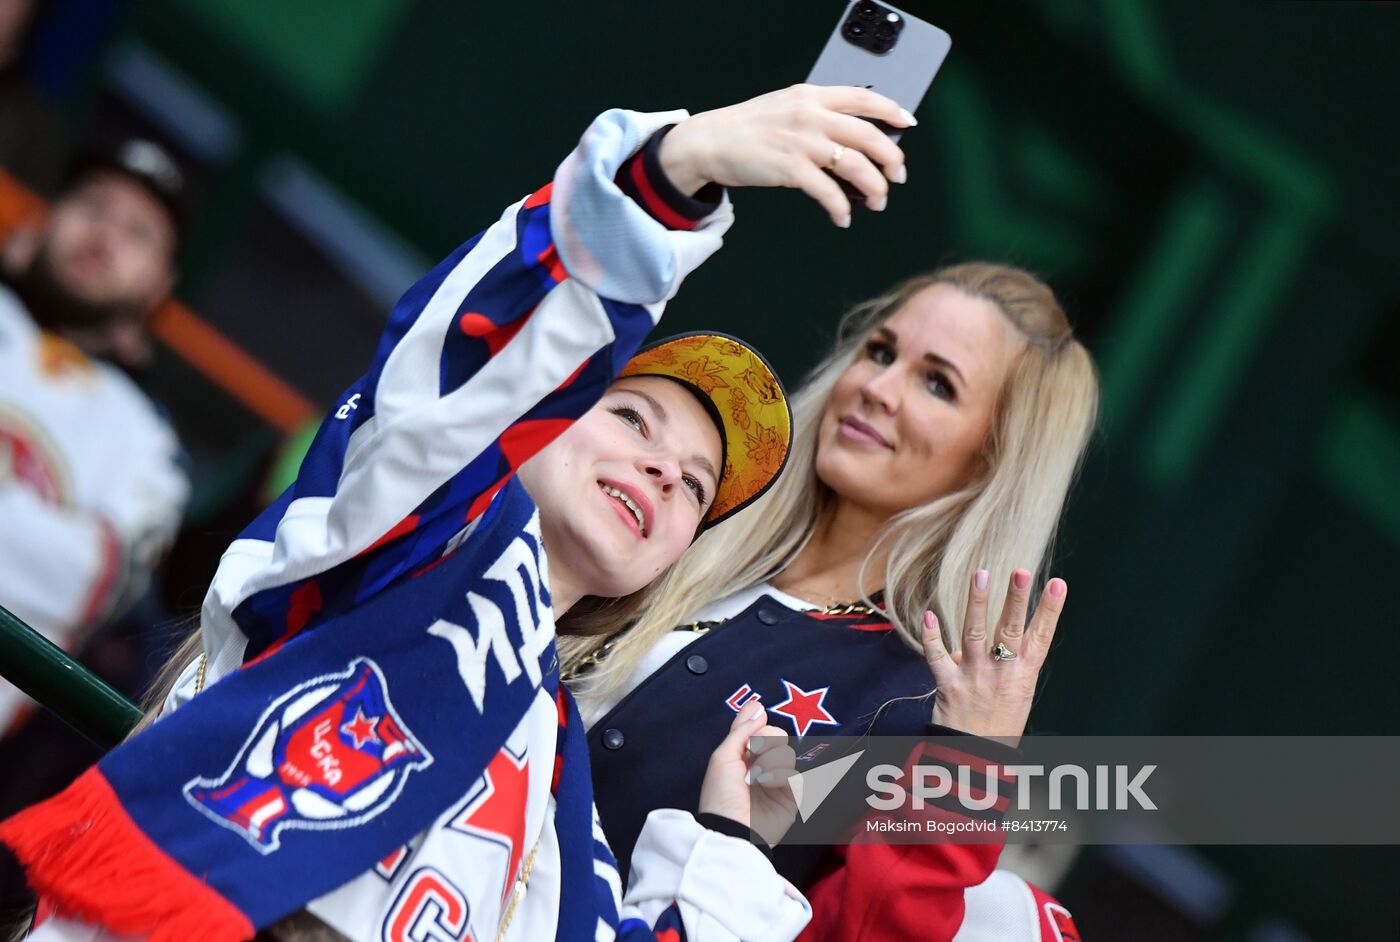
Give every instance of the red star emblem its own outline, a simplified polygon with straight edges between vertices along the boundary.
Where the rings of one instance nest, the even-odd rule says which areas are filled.
[[[824,708],[824,699],[829,690],[829,686],[818,688],[809,692],[784,679],[783,683],[787,694],[787,699],[769,708],[769,712],[782,714],[792,719],[798,738],[805,736],[811,725],[818,724],[837,726],[841,724]]]
[[[463,811],[449,826],[453,829],[472,834],[506,847],[509,853],[508,868],[501,894],[502,901],[506,901],[520,866],[524,841],[525,821],[529,782],[528,761],[523,755],[517,759],[506,746],[502,748],[490,763]]]
[[[340,731],[344,734],[352,737],[354,748],[361,749],[366,742],[380,743],[380,739],[377,735],[376,728],[380,718],[369,719],[364,713],[362,707],[358,707],[354,718],[340,727]]]

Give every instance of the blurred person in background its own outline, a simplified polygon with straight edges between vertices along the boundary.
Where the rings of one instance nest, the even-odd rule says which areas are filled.
[[[81,159],[46,218],[15,232],[0,254],[0,518],[0,603],[64,648],[75,649],[90,630],[116,616],[140,594],[176,531],[190,490],[175,432],[127,373],[140,370],[150,359],[145,319],[171,290],[185,207],[185,175],[164,149],[147,140],[127,140]],[[0,680],[0,731],[17,725],[27,699]]]
[[[61,117],[33,88],[23,69],[23,55],[25,42],[45,0],[0,0],[0,167],[13,174],[29,187],[47,196],[51,194],[60,182],[68,136]]]

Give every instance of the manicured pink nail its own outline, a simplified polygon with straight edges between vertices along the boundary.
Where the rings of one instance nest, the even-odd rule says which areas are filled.
[[[987,589],[989,582],[989,574],[987,570],[979,569],[974,574],[974,585],[977,590],[982,591]]]
[[[1051,595],[1055,597],[1064,597],[1066,590],[1066,583],[1061,578],[1055,578],[1050,581],[1049,586]]]
[[[923,616],[923,625],[926,630],[937,630],[937,619],[933,612],[926,610]]]
[[[1014,571],[1013,576],[1013,583],[1016,589],[1023,589],[1027,588],[1030,582],[1030,573],[1025,570],[1019,569]]]

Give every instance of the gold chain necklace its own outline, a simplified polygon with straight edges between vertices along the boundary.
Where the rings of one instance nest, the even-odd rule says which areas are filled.
[[[879,610],[861,602],[840,602],[815,610],[818,614],[833,615],[858,615],[877,614]]]
[[[588,654],[569,670],[561,672],[561,682],[570,683],[588,674],[603,662],[612,652],[625,635],[625,631],[611,637],[596,649]],[[880,609],[855,601],[835,601],[827,605],[808,610],[808,614],[837,615],[867,615],[880,614]],[[704,634],[725,624],[730,619],[717,619],[687,623],[676,626],[672,631],[687,631],[699,634]]]
[[[496,942],[502,942],[520,900],[527,886],[539,847],[538,840],[530,851],[514,884],[511,896],[506,909],[502,916],[496,936]]]
[[[608,657],[611,652],[621,639],[626,629],[608,639],[598,648],[588,654],[575,665],[566,671],[560,670],[560,682],[569,683],[589,673]]]
[[[780,586],[773,582],[769,582],[772,588],[787,595],[806,601],[816,606],[816,611],[822,614],[867,614],[876,611],[861,601],[838,597],[814,589],[810,590]],[[789,585],[794,587],[802,585],[800,578]]]
[[[879,610],[857,600],[845,600],[824,593],[813,591],[795,592],[770,583],[774,589],[785,594],[811,603],[816,606],[812,611],[821,614],[874,614]],[[814,600],[811,596],[818,596]]]

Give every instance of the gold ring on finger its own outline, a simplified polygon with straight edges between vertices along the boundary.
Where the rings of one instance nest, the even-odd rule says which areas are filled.
[[[993,648],[991,652],[993,659],[997,661],[1016,659],[1018,655],[1007,647],[1004,643],[998,642]]]
[[[834,148],[831,156],[826,166],[828,170],[834,169],[836,165],[844,154],[847,148],[843,145],[837,144]]]

